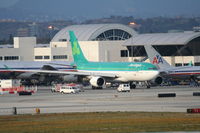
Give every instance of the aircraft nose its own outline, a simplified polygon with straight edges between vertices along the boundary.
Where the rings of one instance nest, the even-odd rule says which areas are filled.
[[[153,74],[154,77],[157,77],[159,73],[159,71],[154,71]]]
[[[159,75],[159,71],[152,71],[152,77],[154,78],[158,76]]]

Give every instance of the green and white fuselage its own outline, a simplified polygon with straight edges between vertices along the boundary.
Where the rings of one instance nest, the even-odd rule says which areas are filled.
[[[98,77],[106,78],[110,79],[114,81],[123,82],[142,81],[146,81],[151,80],[157,76],[159,72],[158,71],[155,65],[151,64],[152,63],[138,62],[91,62],[89,61],[85,58],[76,38],[73,31],[69,31],[73,57],[74,57],[74,62],[77,67],[77,71],[83,73],[85,72],[88,73],[91,78]]]
[[[89,72],[94,73],[99,73],[99,77],[100,75],[101,77],[100,73],[107,74],[116,75],[114,79],[112,80],[117,81],[125,82],[136,81],[147,81],[153,79],[158,73],[155,66],[149,63],[141,63],[119,62],[88,62],[86,63],[77,63],[77,70],[81,72]]]

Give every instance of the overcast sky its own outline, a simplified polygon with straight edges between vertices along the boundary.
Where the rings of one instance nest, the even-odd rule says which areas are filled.
[[[200,0],[0,0],[0,8],[5,7],[4,8],[8,7],[12,8],[17,7],[16,9],[24,9],[34,11],[36,10],[37,12],[46,13],[46,14],[51,13],[50,15],[57,14],[80,17],[91,17],[89,18],[95,17],[99,18],[100,17],[104,17],[112,15],[132,16],[141,17],[164,16],[176,16],[180,15],[187,16],[200,16]]]
[[[0,7],[7,7],[11,6],[20,0],[0,0]]]

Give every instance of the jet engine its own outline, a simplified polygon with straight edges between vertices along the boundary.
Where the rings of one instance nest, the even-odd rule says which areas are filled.
[[[157,76],[156,78],[152,80],[152,82],[158,85],[159,85],[163,82],[163,78],[161,76]]]
[[[92,77],[90,80],[90,84],[95,87],[101,87],[105,84],[105,80],[101,77]]]

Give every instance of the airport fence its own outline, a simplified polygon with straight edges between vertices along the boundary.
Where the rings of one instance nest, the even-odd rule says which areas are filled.
[[[32,114],[37,113],[36,110],[37,109],[39,108],[27,107],[14,107],[12,108],[0,108],[0,115],[10,115],[25,114]]]
[[[41,114],[50,113],[60,113],[73,112],[75,111],[70,110],[71,107],[80,108],[82,108],[83,110],[80,110],[80,112],[84,112],[84,108],[88,108],[87,106],[83,105],[70,105],[66,106],[41,106],[33,107],[35,106],[31,107],[16,107],[4,108],[0,108],[0,115],[10,115],[27,114],[38,114],[43,113]]]

